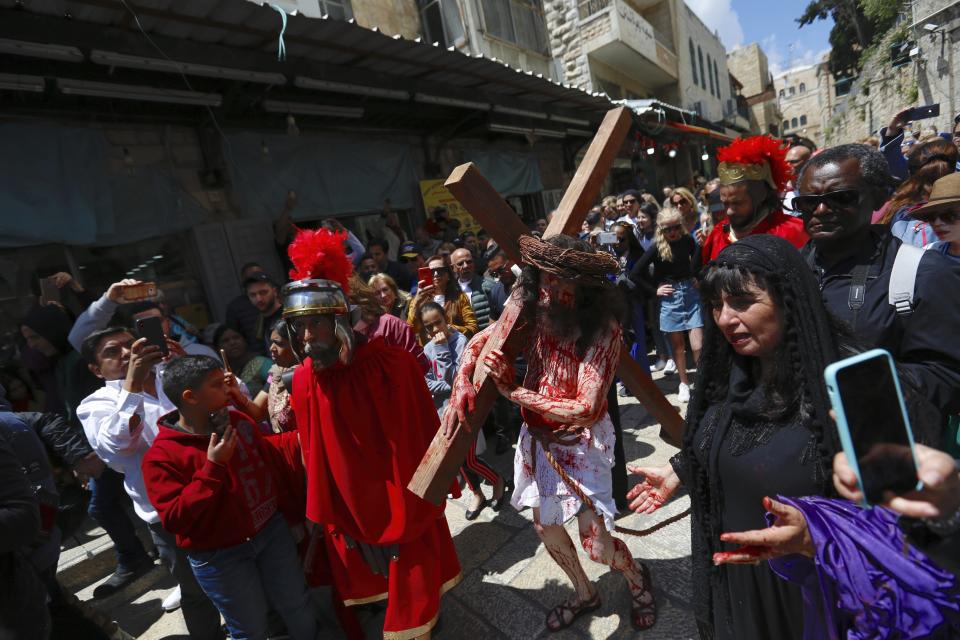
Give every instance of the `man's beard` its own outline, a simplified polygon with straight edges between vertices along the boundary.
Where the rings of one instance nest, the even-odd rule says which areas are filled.
[[[325,369],[335,363],[339,358],[340,352],[340,344],[336,343],[329,345],[317,342],[314,342],[305,344],[305,352],[312,360],[313,366],[315,370]]]
[[[549,333],[559,337],[568,337],[576,334],[579,330],[579,315],[574,307],[559,304],[555,302],[551,302],[545,310],[545,314],[546,327]]]

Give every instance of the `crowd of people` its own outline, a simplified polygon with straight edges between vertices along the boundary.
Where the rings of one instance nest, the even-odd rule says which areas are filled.
[[[469,491],[468,521],[506,506],[533,511],[534,529],[575,590],[550,612],[544,625],[556,632],[601,606],[564,525],[576,517],[583,551],[624,576],[636,630],[656,625],[655,574],[631,556],[614,523],[618,512],[653,513],[684,487],[690,496],[694,615],[703,638],[956,637],[960,632],[960,474],[960,347],[948,329],[960,310],[960,115],[951,139],[937,137],[903,147],[905,123],[896,115],[876,145],[846,144],[817,150],[760,136],[737,140],[718,151],[718,178],[664,188],[661,196],[633,189],[605,197],[587,213],[578,237],[544,237],[552,215],[532,221],[519,265],[483,229],[468,229],[441,207],[410,235],[387,204],[379,236],[360,238],[335,220],[288,236],[289,283],[278,282],[257,262],[242,265],[241,290],[218,322],[200,331],[173,312],[157,292],[139,296],[140,281],[119,278],[98,298],[64,272],[47,278],[63,301],[40,298],[22,321],[16,360],[0,370],[0,567],[7,590],[0,600],[0,637],[76,637],[77,624],[95,627],[56,581],[59,544],[89,514],[113,540],[117,568],[92,594],[99,600],[122,590],[161,561],[179,585],[162,603],[166,611],[181,608],[191,638],[323,637],[308,590],[318,584],[332,585],[332,606],[347,637],[363,637],[352,606],[386,599],[385,638],[428,637],[439,616],[441,594],[457,584],[460,569],[441,506],[429,504],[404,489],[435,433],[451,435],[475,408],[474,373],[484,370],[499,390],[490,415],[475,435],[450,492]],[[894,356],[917,442],[923,489],[883,497],[883,509],[861,509],[859,485],[840,443],[822,373],[830,363],[875,347]],[[621,350],[652,374],[676,378],[677,401],[687,409],[681,450],[663,467],[630,467],[638,482],[628,493],[617,398],[631,394],[615,374]],[[508,304],[518,304],[534,329],[517,359],[485,348]],[[515,450],[513,476],[504,478],[483,458]],[[152,546],[136,534],[145,524]]]

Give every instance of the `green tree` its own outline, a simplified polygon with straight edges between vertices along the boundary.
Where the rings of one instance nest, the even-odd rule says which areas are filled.
[[[861,55],[881,35],[891,28],[897,19],[899,4],[894,0],[811,0],[797,21],[801,28],[820,20],[832,19],[834,23],[829,36],[830,45],[829,64],[830,71],[838,78],[849,77],[857,74],[861,67]]]

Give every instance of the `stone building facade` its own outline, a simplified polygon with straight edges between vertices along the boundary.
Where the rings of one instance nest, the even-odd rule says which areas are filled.
[[[547,0],[544,5],[551,49],[563,81],[588,91],[603,92],[615,99],[633,99],[654,98],[697,113],[711,122],[721,122],[732,98],[726,62],[726,52],[716,33],[712,32],[682,0],[656,0],[652,2],[637,2],[633,0]]]
[[[774,77],[774,88],[776,92],[781,119],[781,136],[794,135],[811,140],[819,147],[824,145],[824,130],[833,113],[834,93],[834,85],[833,78],[828,69],[826,61],[823,60],[815,64],[791,69]]]
[[[742,85],[741,91],[751,110],[751,125],[757,133],[765,133],[778,138],[781,134],[781,116],[772,74],[770,73],[767,56],[758,43],[752,43],[728,53],[727,64],[729,71]]]
[[[960,75],[960,0],[913,0],[901,14],[899,24],[882,37],[866,56],[860,75],[850,86],[849,94],[838,99],[835,92],[834,114],[826,128],[826,141],[833,144],[860,140],[877,134],[897,112],[906,107],[933,104],[940,104],[940,116],[912,123],[911,130],[916,137],[935,131],[952,131],[953,119],[960,111],[960,86],[957,79]],[[896,48],[906,52],[905,56],[894,56],[894,45],[904,45]]]

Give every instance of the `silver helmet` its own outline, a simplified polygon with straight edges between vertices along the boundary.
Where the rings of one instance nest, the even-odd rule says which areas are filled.
[[[291,344],[296,354],[301,360],[308,355],[313,355],[314,367],[325,368],[338,360],[344,364],[350,364],[356,342],[351,321],[351,307],[341,285],[337,281],[322,279],[305,279],[291,282],[284,286],[281,292],[283,303],[282,318],[290,320],[291,330],[296,318],[314,315],[333,315],[335,336],[339,344],[339,350],[327,352],[327,358],[320,354],[310,353],[308,346],[301,343],[295,336],[291,336]]]

